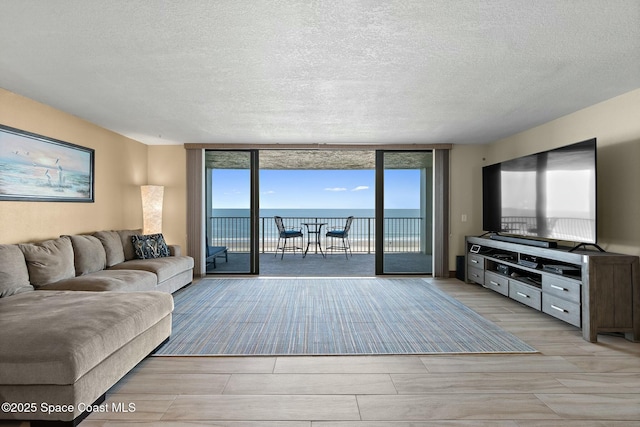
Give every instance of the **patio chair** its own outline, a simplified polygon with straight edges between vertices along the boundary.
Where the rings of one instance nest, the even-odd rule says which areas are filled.
[[[300,247],[294,245],[287,248],[287,240],[292,239],[299,238],[303,238],[303,234],[301,229],[296,229],[292,227],[286,227],[284,226],[282,217],[278,216],[274,216],[275,223],[278,230],[278,241],[275,256],[277,256],[277,253],[280,249],[282,252],[281,259],[283,259],[284,254],[285,250],[293,250],[295,255],[296,249],[300,249],[302,254],[302,243]],[[280,245],[282,240],[282,246]]]
[[[210,246],[211,240],[209,236],[206,236],[206,258],[205,262],[207,270],[212,263],[214,269],[217,268],[216,259],[220,257],[224,257],[226,263],[228,260],[228,248],[225,246]]]
[[[226,263],[228,260],[228,248],[225,246],[207,246],[206,261],[207,268],[211,264],[213,264],[213,269],[217,268],[216,258],[220,257],[224,257]]]
[[[349,216],[346,221],[344,228],[340,229],[335,228],[330,230],[326,233],[326,238],[340,239],[340,244],[328,245],[326,251],[338,249],[339,250],[344,250],[347,260],[350,254],[352,256],[348,235],[354,216]]]

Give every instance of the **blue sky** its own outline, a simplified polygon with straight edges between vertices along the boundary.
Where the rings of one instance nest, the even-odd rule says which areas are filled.
[[[371,170],[260,170],[260,208],[265,209],[281,208],[286,209],[374,209],[375,197],[375,171]],[[249,170],[215,169],[212,181],[215,208],[247,208],[249,203]],[[419,209],[419,185],[420,173],[416,170],[386,170],[385,175],[385,209]]]

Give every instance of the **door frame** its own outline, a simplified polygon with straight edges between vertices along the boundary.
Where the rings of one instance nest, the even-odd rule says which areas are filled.
[[[250,241],[249,244],[249,262],[248,271],[232,272],[226,272],[223,274],[236,275],[259,275],[259,269],[259,189],[259,149],[206,149],[203,156],[204,160],[203,166],[204,174],[209,170],[206,166],[206,157],[208,152],[228,152],[249,153],[249,183],[250,190],[249,203],[250,217],[249,226]],[[203,210],[212,208],[207,203],[210,196],[205,195],[203,201]],[[210,191],[209,179],[205,176],[205,191]],[[213,276],[217,273],[207,273],[205,267],[205,275]],[[204,215],[205,222],[209,215]]]
[[[435,267],[435,258],[438,250],[432,241],[430,246],[432,250],[432,264],[431,273],[425,272],[385,272],[384,266],[385,220],[384,198],[385,194],[384,185],[385,166],[384,162],[386,153],[423,153],[426,151],[430,151],[434,160],[432,163],[432,178],[431,180],[432,192],[435,191],[436,170],[435,163],[436,150],[415,150],[405,149],[401,150],[387,149],[376,150],[375,157],[375,239],[375,275],[418,275],[422,276],[429,275],[434,275]],[[431,221],[427,221],[427,224],[431,224],[431,235],[435,236],[436,230],[435,212],[437,200],[433,200],[432,204],[431,211],[426,213],[431,215]],[[423,241],[419,244],[423,247]]]
[[[395,151],[399,150],[416,151],[432,150],[434,154],[434,264],[433,277],[449,277],[449,214],[450,210],[449,201],[449,194],[450,152],[453,144],[423,144],[375,145],[371,144],[359,145],[323,144],[322,146],[306,144],[265,144],[261,145],[249,144],[202,143],[196,144],[188,143],[183,145],[187,153],[186,159],[187,181],[186,189],[187,197],[187,254],[193,257],[195,262],[194,275],[201,278],[204,274],[204,266],[205,242],[203,237],[204,227],[203,209],[204,205],[204,182],[204,150],[254,150],[273,149],[284,150],[288,149],[333,150],[361,150],[365,149]],[[379,186],[376,177],[376,188]],[[256,189],[258,183],[256,179]]]

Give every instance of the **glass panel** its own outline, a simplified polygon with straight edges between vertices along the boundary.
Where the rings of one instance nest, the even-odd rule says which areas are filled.
[[[287,150],[260,150],[260,215],[259,250],[261,255],[260,274],[267,276],[366,276],[372,276],[374,272],[374,247],[375,157],[375,151]],[[281,239],[274,216],[281,217],[283,226],[290,231],[301,231],[303,235]],[[343,233],[349,217],[353,217],[347,233]]]
[[[207,274],[252,273],[252,235],[251,208],[252,204],[251,151],[207,151],[205,155],[206,201],[206,211]]]
[[[432,152],[417,151],[419,152],[384,152],[383,161],[384,165],[383,180],[383,217],[383,273],[432,274],[433,237],[432,228],[433,194],[433,157]]]

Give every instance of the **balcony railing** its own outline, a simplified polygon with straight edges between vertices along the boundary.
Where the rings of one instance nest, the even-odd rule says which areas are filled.
[[[206,238],[211,246],[226,246],[230,252],[250,252],[250,217],[209,217],[210,233]],[[384,252],[389,253],[421,252],[421,233],[423,218],[417,217],[386,217],[385,221]],[[375,217],[355,217],[352,223],[349,236],[352,252],[370,254],[375,253]],[[326,247],[325,232],[334,228],[343,229],[346,221],[345,217],[284,217],[284,223],[287,228],[292,227],[303,231],[306,246],[307,232],[304,223],[322,222],[327,224],[322,228],[321,240],[323,248]],[[276,252],[278,240],[278,232],[273,217],[259,217],[259,249],[261,253]]]

